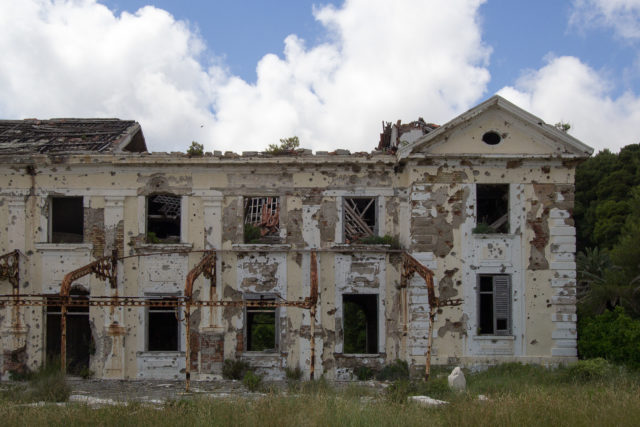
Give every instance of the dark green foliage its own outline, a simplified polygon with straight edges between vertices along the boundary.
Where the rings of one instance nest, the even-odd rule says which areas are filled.
[[[343,305],[344,325],[344,353],[349,354],[363,354],[367,352],[366,344],[367,330],[366,314],[364,308],[358,304],[350,301],[345,301]]]
[[[595,359],[581,360],[569,367],[565,370],[568,379],[580,382],[598,380],[604,379],[614,373],[616,368],[605,359],[601,358],[593,358]]]
[[[250,365],[246,362],[241,360],[225,359],[223,365],[222,372],[224,379],[231,379],[240,380],[244,378],[246,372],[250,370]]]
[[[403,360],[397,359],[393,362],[385,365],[376,376],[376,379],[382,381],[393,381],[403,379],[409,379],[409,368],[407,362]]]
[[[367,366],[360,366],[354,369],[354,374],[357,378],[358,380],[363,381],[369,380],[373,378],[375,375],[375,371],[371,368]]]
[[[398,238],[389,235],[381,236],[376,236],[372,235],[370,236],[363,237],[354,242],[355,244],[378,245],[389,245],[393,249],[400,249],[400,244]]]
[[[255,373],[252,370],[248,370],[245,374],[242,379],[243,383],[248,390],[254,392],[259,390],[262,383],[262,376]]]
[[[640,320],[632,319],[623,308],[618,306],[612,311],[608,311],[601,315],[593,317],[584,316],[579,318],[579,333],[578,350],[581,358],[604,358],[611,362],[623,364],[635,369],[640,368]]]
[[[284,154],[293,153],[298,148],[300,144],[299,139],[296,135],[292,137],[280,139],[280,144],[269,144],[268,148],[265,151],[265,153],[277,155]]]
[[[492,227],[485,223],[479,223],[477,226],[472,229],[472,233],[475,234],[493,234],[498,232]]]
[[[622,148],[619,154],[614,154],[607,150],[603,150],[577,167],[576,172],[576,186],[574,216],[576,221],[579,250],[583,250],[587,247],[598,247],[602,249],[610,249],[617,243],[627,217],[632,211],[628,201],[632,188],[640,185],[640,144],[633,144]]]
[[[66,384],[65,375],[61,372],[60,363],[51,361],[43,365],[35,372],[27,371],[21,374],[12,375],[12,379],[19,380],[28,380],[28,384],[26,388],[19,388],[10,396],[12,400],[22,402],[63,402],[67,401],[71,393],[71,388]]]
[[[254,244],[255,243],[259,243],[262,236],[260,228],[255,226],[251,224],[244,224],[244,243]]]
[[[252,313],[252,320],[250,325],[251,343],[250,351],[256,351],[273,350],[275,347],[275,309],[267,309],[271,312],[263,313]]]
[[[192,141],[191,145],[187,151],[187,154],[191,157],[202,157],[204,154],[204,148],[203,144],[199,144],[198,142],[194,141]]]

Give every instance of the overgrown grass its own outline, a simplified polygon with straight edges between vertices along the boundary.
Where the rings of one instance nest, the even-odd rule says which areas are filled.
[[[452,393],[447,389],[445,373],[432,376],[428,383],[404,380],[394,383],[393,388],[408,387],[414,392],[424,393],[450,402],[442,407],[422,407],[403,398],[395,400],[388,398],[388,392],[377,395],[369,388],[358,385],[339,390],[323,379],[311,382],[302,382],[300,392],[294,395],[275,394],[257,398],[239,397],[220,399],[199,398],[168,403],[159,408],[140,404],[93,409],[84,405],[25,407],[0,402],[0,419],[4,425],[84,425],[88,424],[111,425],[227,425],[254,426],[379,425],[471,425],[475,426],[512,425],[636,425],[640,416],[640,379],[637,373],[622,371],[614,367],[605,375],[589,375],[577,379],[574,368],[546,369],[542,367],[508,364],[479,373],[467,373],[468,391],[461,393]],[[578,370],[602,372],[601,367],[581,366]],[[479,393],[487,395],[489,400],[483,402],[477,398]]]
[[[36,402],[64,402],[68,400],[71,390],[67,383],[58,363],[49,363],[40,367],[37,371],[28,373],[23,376],[23,380],[27,380],[27,384],[17,384],[2,392],[0,396],[3,400],[21,403]]]

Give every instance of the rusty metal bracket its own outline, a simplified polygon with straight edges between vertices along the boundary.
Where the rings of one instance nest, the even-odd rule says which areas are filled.
[[[19,271],[19,267],[20,253],[17,249],[11,252],[0,256],[0,279],[4,279],[9,281],[12,285],[14,289],[19,288],[20,275]]]
[[[191,350],[191,340],[190,319],[192,300],[193,285],[195,281],[201,274],[212,282],[212,287],[215,281],[216,254],[214,250],[206,253],[199,263],[192,269],[188,272],[185,284],[184,296],[185,308],[186,340],[185,359],[186,357],[185,376],[185,388],[188,393],[190,386]]]
[[[437,309],[441,307],[450,306],[458,306],[463,303],[463,299],[458,299],[440,300],[435,294],[435,290],[433,278],[434,273],[405,251],[403,254],[403,268],[401,278],[401,288],[406,291],[410,279],[416,274],[423,278],[427,286],[429,306],[429,322],[428,341],[426,357],[425,376],[425,382],[429,379],[430,374],[431,358],[433,339],[433,326]],[[403,306],[406,320],[407,313]]]

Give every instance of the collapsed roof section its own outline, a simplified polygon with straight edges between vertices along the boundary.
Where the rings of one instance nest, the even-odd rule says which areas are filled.
[[[147,152],[146,143],[140,126],[136,121],[115,119],[92,119],[62,118],[46,120],[31,119],[21,120],[0,120],[0,154],[45,154],[122,152]]]

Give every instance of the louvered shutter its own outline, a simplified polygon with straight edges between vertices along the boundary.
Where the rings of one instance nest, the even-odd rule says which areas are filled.
[[[494,330],[496,335],[511,335],[511,289],[510,276],[504,275],[498,275],[493,277],[494,299]]]

